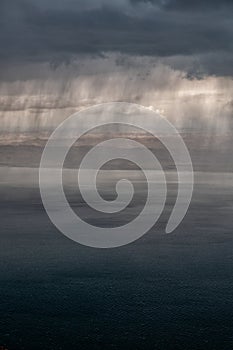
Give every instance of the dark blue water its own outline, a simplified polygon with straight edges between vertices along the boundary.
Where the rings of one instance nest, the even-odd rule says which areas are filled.
[[[215,184],[196,184],[193,200],[189,211],[183,222],[173,234],[168,235],[162,234],[166,221],[166,213],[152,230],[137,242],[120,248],[105,250],[85,247],[71,241],[57,231],[46,215],[39,197],[38,189],[19,186],[1,186],[0,283],[0,345],[4,345],[10,350],[63,349],[110,349],[207,350],[233,349],[233,224],[232,220],[233,196],[232,187],[219,181]],[[76,204],[81,204],[80,199],[76,198]],[[168,208],[173,199],[167,202]]]

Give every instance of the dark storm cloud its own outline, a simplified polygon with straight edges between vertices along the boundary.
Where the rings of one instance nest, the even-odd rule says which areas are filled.
[[[161,2],[169,9],[174,9],[184,11],[196,10],[197,11],[203,11],[203,9],[214,11],[226,8],[232,7],[233,3],[233,1],[231,0],[180,0],[166,1],[167,0]]]
[[[109,1],[99,0],[78,1],[66,0],[56,1],[52,0],[35,2],[35,0],[0,0],[0,56],[1,66],[5,67],[9,62],[31,61],[42,62],[51,62],[55,65],[62,61],[68,63],[75,57],[81,54],[102,55],[107,52],[119,52],[134,55],[148,55],[157,57],[190,56],[196,55],[200,62],[202,74],[233,75],[232,61],[233,55],[233,15],[232,1],[228,0],[191,0],[119,0],[117,4],[110,4]]]
[[[233,5],[233,1],[231,0],[130,0],[130,4],[131,3],[135,5],[142,3],[140,4],[148,4],[155,5],[159,6],[163,8],[176,10],[185,11],[195,10],[198,11],[203,11],[203,9],[216,10]]]

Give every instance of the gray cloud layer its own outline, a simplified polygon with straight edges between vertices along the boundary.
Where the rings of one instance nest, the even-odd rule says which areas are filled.
[[[158,57],[165,60],[168,65],[187,71],[189,77],[196,77],[206,75],[233,76],[233,15],[233,0],[227,0],[149,0],[120,0],[116,3],[105,0],[90,0],[84,1],[62,0],[37,1],[33,0],[0,0],[0,72],[7,78],[7,69],[9,65],[28,62],[49,62],[55,66],[63,61],[67,63],[81,55],[99,56],[111,52],[118,52],[131,55],[144,55]]]

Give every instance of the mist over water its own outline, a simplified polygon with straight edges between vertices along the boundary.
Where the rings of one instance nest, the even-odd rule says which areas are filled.
[[[15,67],[15,80],[8,79],[0,84],[0,115],[1,121],[0,132],[5,134],[14,133],[18,134],[27,133],[35,133],[39,135],[45,132],[51,132],[65,119],[73,113],[79,110],[96,104],[113,101],[123,101],[137,103],[157,110],[162,114],[178,128],[194,132],[199,131],[204,132],[207,137],[213,134],[225,134],[232,126],[233,104],[232,106],[233,82],[231,78],[212,77],[194,78],[190,79],[180,70],[175,70],[150,58],[142,58],[123,56],[111,55],[107,58],[81,59],[68,65],[60,65],[54,69],[48,64],[36,64],[28,65],[24,72],[23,67]]]

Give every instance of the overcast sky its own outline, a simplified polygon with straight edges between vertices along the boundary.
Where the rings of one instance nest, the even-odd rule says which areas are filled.
[[[120,0],[114,1],[102,0],[0,0],[0,14],[1,64],[6,65],[9,61],[18,62],[34,61],[36,62],[49,61],[57,64],[63,61],[68,62],[82,54],[103,55],[109,52],[119,52],[132,55],[146,55],[163,58],[171,58],[178,55],[186,58],[183,63],[184,69],[189,70],[192,75],[199,74],[233,75],[233,0],[227,0],[130,0]],[[191,61],[187,66],[187,57],[190,57]],[[193,56],[197,57],[194,65]]]
[[[196,104],[198,95],[203,103],[202,108],[208,106],[208,111],[225,109],[228,116],[232,113],[233,71],[233,0],[81,0],[0,0],[0,79],[1,108],[4,112],[33,108],[41,111],[49,107],[50,113],[53,108],[77,107],[83,101],[88,103],[126,99],[128,101],[161,106],[170,113],[172,103],[182,97],[182,103],[193,97],[192,105]],[[181,111],[179,106],[179,113],[183,114],[187,113],[186,109]],[[202,110],[199,114],[208,112]],[[4,119],[9,117],[4,113]]]

